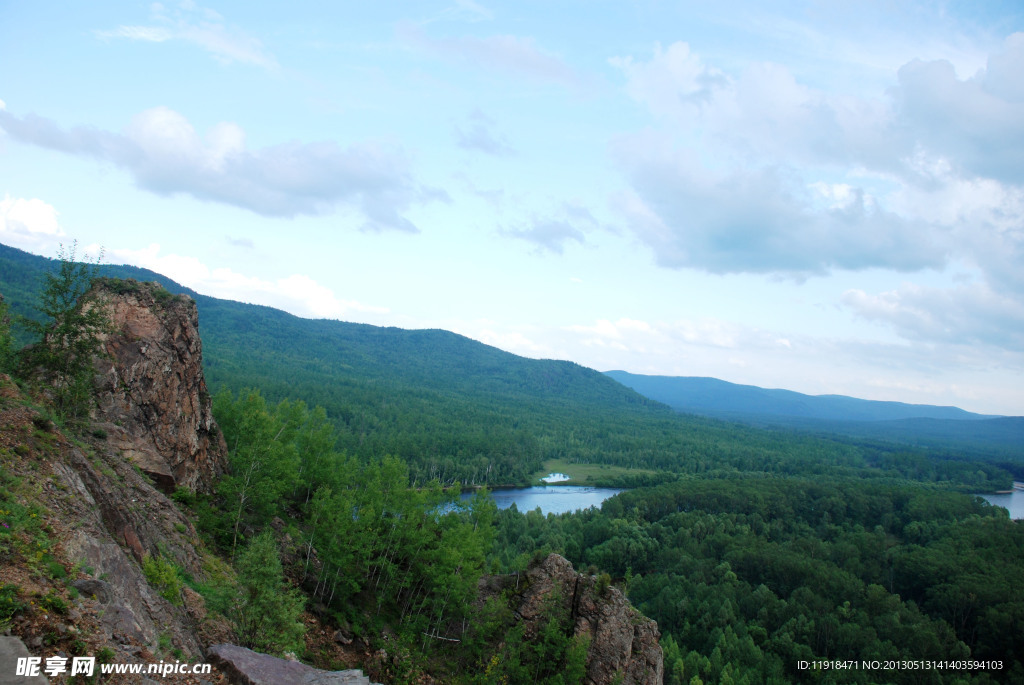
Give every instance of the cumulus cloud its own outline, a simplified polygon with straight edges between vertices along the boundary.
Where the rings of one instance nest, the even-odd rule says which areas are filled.
[[[6,194],[0,202],[0,242],[25,250],[40,253],[49,253],[54,251],[61,239],[66,236],[58,221],[58,212],[53,206],[37,198],[30,199],[14,198]]]
[[[123,132],[113,133],[83,126],[65,131],[50,120],[30,114],[22,119],[0,110],[0,126],[15,140],[71,154],[92,157],[115,165],[130,173],[139,187],[161,195],[184,193],[202,200],[226,203],[267,216],[287,217],[323,214],[341,207],[354,210],[362,216],[362,230],[397,230],[415,232],[417,228],[401,214],[416,200],[433,196],[413,182],[406,158],[397,151],[373,144],[358,144],[344,148],[331,141],[308,143],[291,142],[252,150],[246,144],[244,131],[234,123],[218,123],[202,138],[183,115],[166,107],[157,107],[138,114]]]
[[[1008,41],[1011,49],[997,57],[991,77],[988,70],[973,78],[961,80],[950,63],[945,61],[924,62],[916,60],[902,67],[898,74],[898,86],[891,90],[895,101],[897,121],[913,132],[916,144],[934,157],[941,157],[968,176],[984,177],[1017,184],[1024,182],[1024,169],[1020,163],[1024,153],[1024,101],[1020,100],[1019,87],[1004,73],[1015,68],[1017,84],[1024,70],[1024,51],[1019,44],[1024,40],[1024,34],[1016,34]]]
[[[833,271],[881,268],[909,271],[945,267],[953,256],[973,262],[994,289],[1008,286],[1024,294],[1024,280],[1011,265],[1024,257],[1021,233],[1024,136],[1024,33],[1013,34],[980,72],[964,78],[947,61],[911,61],[893,74],[893,87],[874,98],[827,92],[803,84],[786,66],[754,62],[732,73],[709,63],[684,43],[655,47],[650,58],[618,57],[610,61],[623,75],[626,93],[649,110],[656,126],[645,133],[621,136],[611,149],[630,186],[613,202],[639,240],[652,248],[660,266],[720,272],[755,272],[802,276]]]
[[[632,190],[615,201],[636,236],[654,250],[658,264],[672,268],[696,268],[715,273],[746,272],[782,272],[800,276],[822,273],[832,268],[858,269],[882,266],[906,271],[944,264],[946,247],[929,222],[905,219],[883,208],[864,188],[816,184],[804,185],[797,174],[781,168],[733,169],[717,173],[706,168],[687,150],[672,150],[670,140],[651,136],[623,139],[616,145],[616,154],[628,176]]]
[[[225,23],[224,18],[215,11],[188,2],[182,3],[170,10],[160,3],[151,4],[151,25],[122,25],[114,29],[94,32],[97,37],[105,40],[118,39],[158,43],[170,41],[180,41],[196,45],[209,53],[221,64],[239,63],[249,64],[273,70],[279,68],[275,57],[265,49],[262,43],[239,28]]]
[[[584,86],[587,80],[560,57],[539,47],[532,38],[509,35],[501,35],[484,37],[466,36],[436,38],[429,36],[419,27],[408,23],[399,26],[399,36],[406,42],[419,49],[460,63],[484,66],[525,76],[538,81],[550,82],[569,87]]]
[[[212,296],[270,306],[288,311],[299,316],[315,318],[347,319],[355,315],[385,313],[387,309],[340,298],[329,288],[303,274],[293,274],[286,277],[270,280],[245,275],[228,268],[211,268],[195,257],[163,253],[158,243],[139,250],[115,250],[110,253],[111,260],[119,260],[159,272],[192,289]]]

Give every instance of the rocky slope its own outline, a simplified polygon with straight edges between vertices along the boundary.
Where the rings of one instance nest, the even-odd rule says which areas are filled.
[[[663,654],[659,643],[660,635],[656,622],[640,614],[617,588],[610,586],[602,587],[597,577],[576,572],[568,559],[552,553],[538,564],[534,564],[524,574],[485,577],[480,582],[481,599],[511,593],[515,618],[526,625],[525,635],[529,638],[537,634],[550,610],[550,598],[557,598],[567,614],[574,635],[589,638],[585,685],[661,685],[663,677]]]

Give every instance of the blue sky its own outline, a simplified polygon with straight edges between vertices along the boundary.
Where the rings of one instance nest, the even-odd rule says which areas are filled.
[[[527,357],[569,359],[600,370],[711,377],[769,387],[960,407],[987,413],[1024,415],[1024,10],[1018,2],[514,2],[441,1],[408,3],[289,3],[288,8],[237,2],[0,3],[0,242],[48,256],[73,239],[108,261],[150,267],[206,294],[280,307],[299,315],[413,328],[446,328]]]

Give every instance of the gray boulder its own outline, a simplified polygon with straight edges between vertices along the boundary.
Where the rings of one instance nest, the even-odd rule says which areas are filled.
[[[210,647],[207,653],[208,660],[234,683],[241,685],[279,685],[285,683],[297,685],[374,685],[360,670],[325,671],[294,661],[287,660],[260,653],[232,644],[218,644]]]

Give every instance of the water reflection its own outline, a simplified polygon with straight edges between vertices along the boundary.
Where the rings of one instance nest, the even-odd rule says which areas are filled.
[[[519,511],[524,512],[539,508],[543,514],[553,513],[558,514],[600,506],[603,501],[616,494],[623,491],[623,489],[580,486],[536,486],[527,488],[503,489],[492,491],[491,495],[499,509],[507,509],[514,503]],[[466,493],[461,496],[464,501],[470,498],[473,494]]]
[[[1024,519],[1024,490],[1016,488],[1022,487],[1022,483],[1014,482],[1015,489],[1012,493],[1004,494],[985,494],[979,495],[990,503],[1008,509],[1010,518],[1018,520]]]

